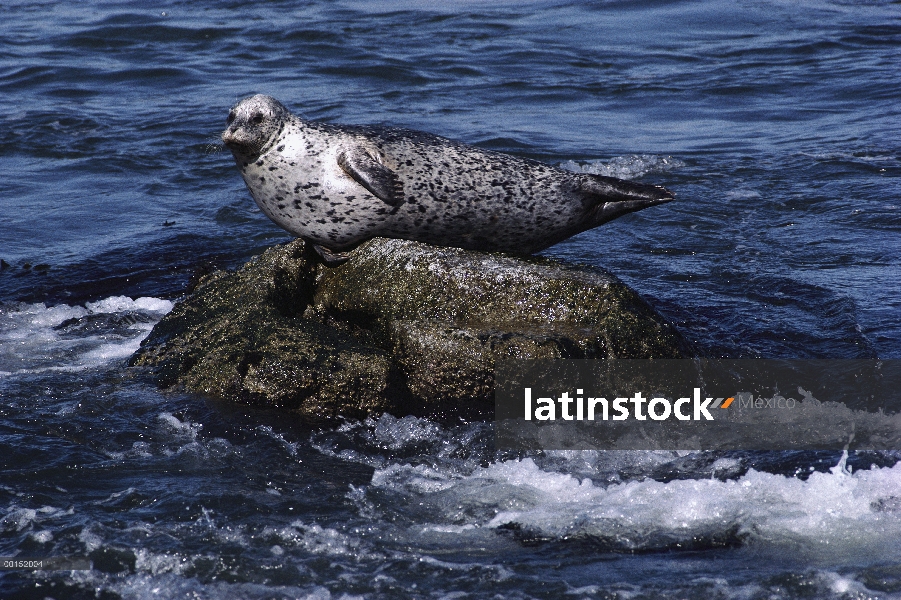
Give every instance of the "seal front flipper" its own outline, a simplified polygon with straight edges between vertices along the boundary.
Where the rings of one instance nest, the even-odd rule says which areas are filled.
[[[340,153],[337,157],[337,163],[346,174],[367,190],[390,206],[396,207],[404,202],[402,185],[394,171],[383,165],[362,148],[355,147]]]
[[[589,213],[595,226],[605,223],[622,215],[649,207],[668,202],[674,199],[674,194],[662,186],[643,184],[614,178],[591,174],[585,174],[580,182],[579,187],[586,199],[590,204]]]
[[[346,252],[334,252],[320,245],[313,244],[312,247],[324,264],[328,267],[336,267],[348,261],[350,257],[350,254]]]

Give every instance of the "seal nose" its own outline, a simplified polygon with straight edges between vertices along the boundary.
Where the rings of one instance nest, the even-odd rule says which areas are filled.
[[[237,128],[236,126],[232,125],[223,132],[221,136],[222,141],[227,144],[230,142],[234,142],[236,138]]]

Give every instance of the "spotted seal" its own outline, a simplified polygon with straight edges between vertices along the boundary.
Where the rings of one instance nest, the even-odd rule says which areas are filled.
[[[664,188],[590,174],[565,171],[536,161],[481,149],[423,132],[385,127],[335,125],[300,119],[272,97],[255,94],[232,107],[221,139],[230,150],[254,199],[267,216],[290,233],[313,244],[328,264],[343,261],[341,253],[372,237],[394,237],[474,250],[530,254],[623,215],[672,200],[674,196]]]

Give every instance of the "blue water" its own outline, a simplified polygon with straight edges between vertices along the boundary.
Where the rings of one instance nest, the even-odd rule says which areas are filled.
[[[488,423],[447,424],[389,414],[316,431],[286,416],[156,387],[130,374],[124,363],[151,327],[203,272],[235,266],[288,236],[259,213],[218,137],[231,104],[248,94],[267,92],[309,119],[410,127],[576,169],[667,185],[678,199],[566,240],[544,254],[604,267],[630,284],[707,353],[728,358],[901,358],[901,6],[896,2],[662,1],[646,2],[443,2],[437,9],[404,2],[286,2],[172,2],[7,3],[0,6],[0,475],[0,555],[90,555],[92,571],[0,574],[0,597],[19,598],[495,598],[901,598],[901,468],[894,453],[715,454],[678,452],[564,453],[510,456],[493,451]]]

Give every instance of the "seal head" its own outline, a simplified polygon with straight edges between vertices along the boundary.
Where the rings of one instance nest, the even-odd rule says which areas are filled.
[[[231,109],[226,122],[228,126],[221,136],[223,143],[230,149],[237,160],[251,161],[263,154],[271,147],[283,129],[285,121],[290,115],[289,111],[280,103],[272,97],[260,94],[244,100]]]

